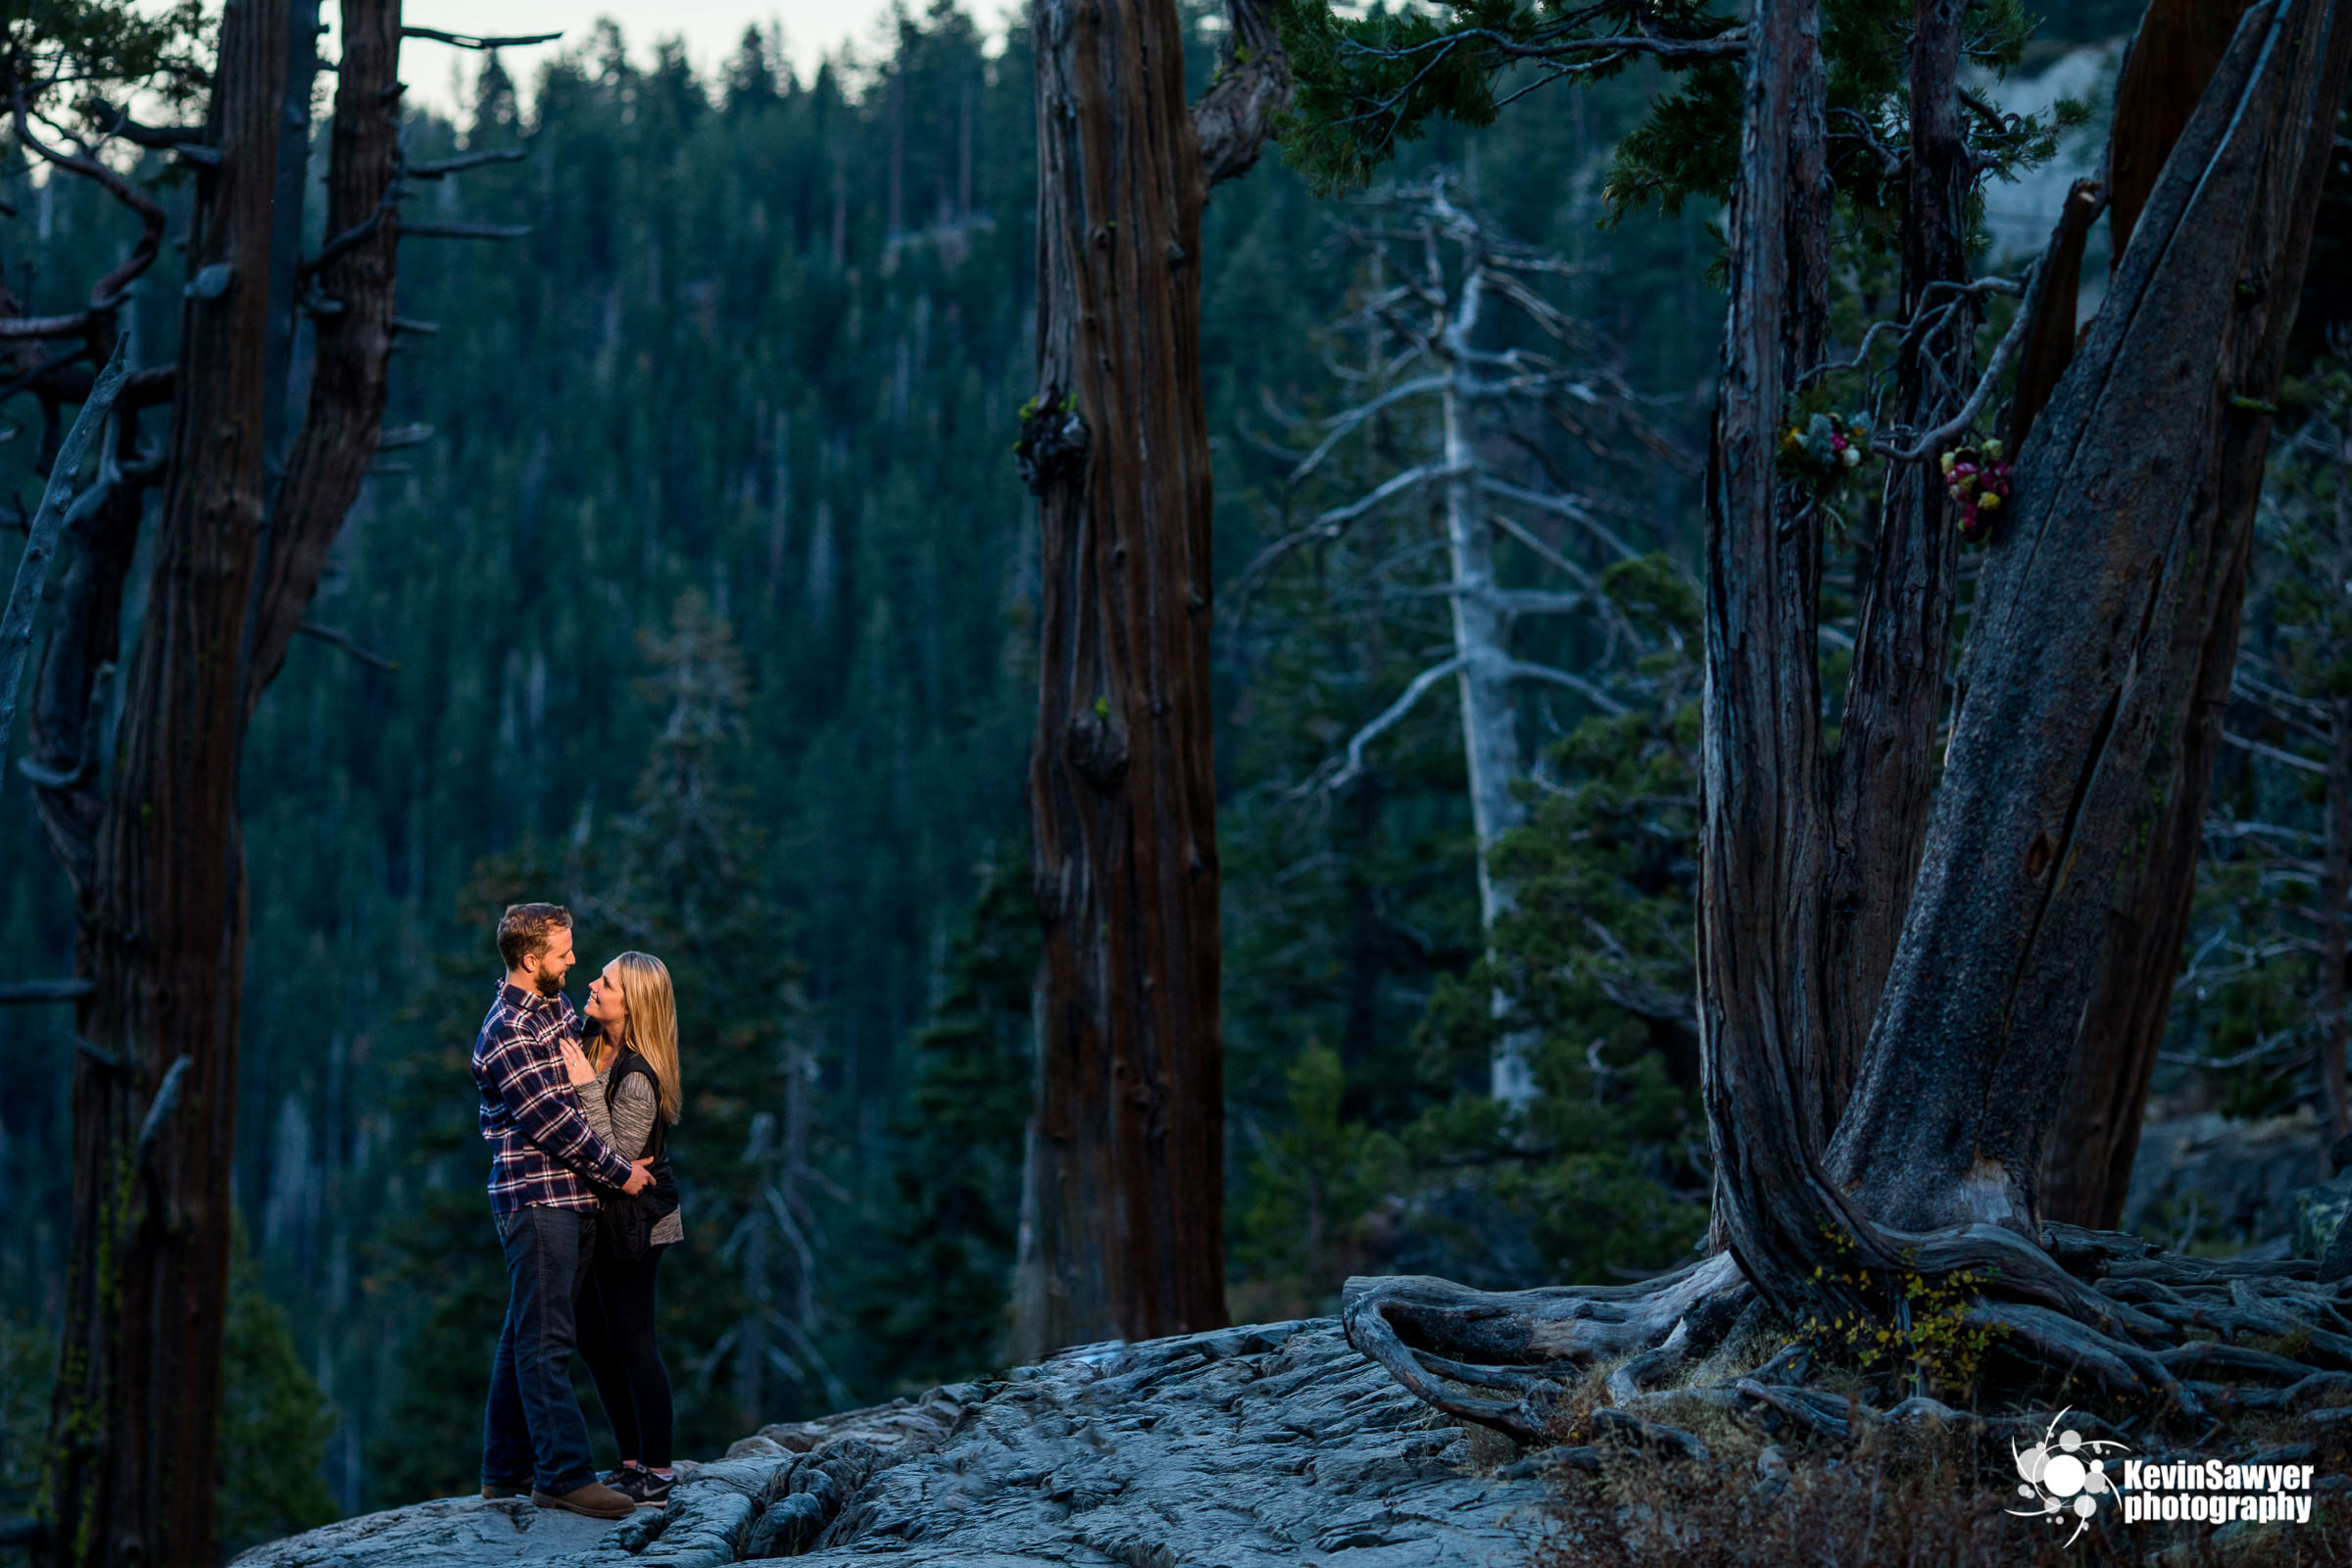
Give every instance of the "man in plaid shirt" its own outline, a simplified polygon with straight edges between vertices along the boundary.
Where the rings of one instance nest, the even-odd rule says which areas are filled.
[[[634,1512],[634,1499],[595,1479],[585,1422],[571,1389],[567,1366],[576,1339],[574,1302],[592,1262],[600,1199],[593,1184],[634,1194],[652,1181],[646,1162],[629,1162],[591,1131],[562,1059],[563,1047],[580,1042],[580,1019],[561,990],[573,956],[570,915],[558,905],[530,904],[510,906],[499,924],[499,947],[508,971],[477,1037],[470,1064],[480,1098],[480,1128],[493,1152],[489,1191],[510,1279],[510,1302],[495,1360],[485,1421],[482,1489],[484,1497],[513,1496],[528,1489],[534,1504],[615,1519]]]

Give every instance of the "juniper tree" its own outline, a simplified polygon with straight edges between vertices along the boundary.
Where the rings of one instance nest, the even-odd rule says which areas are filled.
[[[1200,355],[1200,218],[1211,185],[1251,168],[1288,94],[1288,76],[1270,20],[1254,0],[1237,0],[1219,79],[1188,107],[1179,13],[1172,0],[1038,1],[1033,11],[1039,115],[1038,392],[1023,411],[1019,467],[1040,502],[1040,700],[1028,790],[1039,907],[1046,935],[1037,990],[1038,1100],[1028,1141],[1013,1348],[1019,1357],[1106,1337],[1144,1338],[1224,1323],[1223,1045],[1219,1017],[1217,877],[1208,668],[1211,480]]]
[[[299,633],[349,643],[307,617],[327,555],[378,453],[394,329],[393,289],[404,181],[452,172],[406,164],[400,137],[398,0],[351,0],[345,5],[320,247],[301,255],[318,10],[317,0],[231,0],[207,57],[184,11],[161,30],[130,22],[117,5],[37,8],[7,36],[3,65],[17,148],[52,172],[100,186],[136,221],[136,238],[73,314],[0,318],[0,339],[67,344],[8,386],[40,402],[46,423],[87,392],[74,362],[105,359],[120,332],[130,286],[158,261],[169,220],[148,167],[126,175],[100,154],[112,139],[171,157],[191,183],[176,361],[135,369],[122,391],[97,484],[76,512],[31,704],[26,774],[77,907],[75,1008],[74,1219],[43,1508],[24,1532],[55,1562],[196,1563],[211,1557],[247,900],[237,814],[238,759],[254,712]],[[159,72],[170,86],[161,106],[191,122],[150,126],[117,102]],[[314,352],[300,418],[289,408],[293,344],[307,322]],[[170,430],[152,447],[140,441],[139,411],[169,402]],[[121,672],[126,601],[144,606]],[[140,548],[148,492],[158,505],[150,545]],[[143,595],[126,592],[139,560],[149,563]]]
[[[1534,1440],[1547,1433],[1563,1364],[1631,1354],[1608,1381],[1611,1399],[1629,1415],[1657,1398],[1643,1390],[1718,1344],[1751,1301],[1796,1336],[1748,1388],[1712,1396],[1807,1411],[1799,1382],[1814,1353],[1854,1325],[1900,1323],[1917,1281],[1950,1294],[1960,1323],[2026,1367],[2066,1369],[2122,1397],[2192,1419],[2239,1396],[2196,1374],[2250,1369],[2249,1351],[2180,1343],[2179,1321],[2110,1274],[2216,1289],[2210,1266],[2149,1257],[2145,1244],[2043,1223],[2036,1184],[2085,1009],[2097,993],[2110,898],[2132,843],[2180,803],[2165,787],[2213,667],[2230,663],[2252,495],[2352,37],[2343,8],[2283,0],[2250,8],[2189,105],[2178,84],[2117,129],[2134,151],[2109,191],[2133,220],[2107,296],[2004,473],[1996,453],[1966,445],[2044,309],[2063,310],[2045,255],[1981,376],[1942,375],[1962,397],[1949,416],[1899,404],[1869,443],[1897,468],[1969,452],[1972,521],[2003,503],[1977,593],[1940,779],[1926,771],[1933,692],[1846,768],[1824,765],[1818,651],[1820,511],[1792,438],[1791,401],[1823,360],[1832,204],[1867,211],[1880,181],[1905,175],[1900,221],[1914,231],[1961,216],[1935,178],[1934,127],[1986,122],[1970,172],[1997,169],[2022,127],[1971,112],[1957,77],[1962,13],[1930,0],[1912,20],[1904,153],[1838,97],[1885,67],[1894,28],[1838,43],[1856,14],[1766,0],[1735,33],[1726,18],[1625,43],[1596,31],[1618,9],[1540,15],[1524,36],[1603,70],[1632,51],[1740,58],[1713,101],[1738,105],[1737,131],[1635,144],[1635,174],[1714,176],[1728,194],[1727,307],[1708,483],[1698,929],[1700,1024],[1721,1251],[1649,1286],[1597,1293],[1565,1287],[1494,1299],[1433,1280],[1359,1281],[1346,1314],[1354,1341],[1431,1403]],[[1317,128],[1325,168],[1348,173],[1347,151],[1396,128],[1417,81],[1453,74],[1482,90],[1510,56],[1477,58],[1505,27],[1475,27],[1359,57],[1399,83],[1346,97],[1350,57],[1294,46],[1302,75],[1328,84]],[[1877,791],[1900,797],[1923,830],[1882,840],[1869,889],[1908,883],[1887,966],[1824,964],[1838,951],[1840,800]],[[1869,596],[1902,638],[1936,621],[1934,568],[1899,547],[1880,552]],[[2304,1306],[2287,1299],[2307,1263],[2271,1269],[2284,1296],[2190,1315],[2234,1334],[2279,1333]],[[1918,355],[1974,289],[1913,274],[1915,310],[1894,324],[1901,352]],[[1848,712],[1930,676],[1942,659],[1872,661],[1866,612]],[[1484,1395],[1458,1396],[1431,1379],[1430,1354]],[[2146,39],[2180,22],[2159,7],[2134,59],[2165,59]],[[1707,96],[1703,81],[1663,106],[1669,120]],[[1299,32],[1339,34],[1319,11]]]

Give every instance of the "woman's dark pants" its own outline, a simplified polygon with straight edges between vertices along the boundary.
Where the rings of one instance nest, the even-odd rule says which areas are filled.
[[[666,1244],[650,1248],[643,1258],[627,1263],[600,1253],[595,1259],[579,1304],[579,1349],[612,1424],[620,1458],[656,1469],[667,1467],[671,1459],[672,1402],[670,1382],[655,1338],[656,1274]]]

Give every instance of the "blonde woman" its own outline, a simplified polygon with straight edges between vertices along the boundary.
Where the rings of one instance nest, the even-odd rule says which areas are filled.
[[[578,1305],[578,1348],[612,1422],[621,1461],[605,1483],[646,1506],[662,1506],[671,1487],[672,1399],[669,1379],[655,1338],[656,1277],[662,1255],[684,1235],[666,1151],[666,1133],[680,1114],[680,1082],[674,999],[669,973],[659,957],[628,951],[612,959],[592,984],[586,1010],[589,1053],[565,1044],[565,1064],[588,1120],[602,1139],[633,1160],[652,1156],[655,1185],[637,1198],[607,1194],[591,1274]]]

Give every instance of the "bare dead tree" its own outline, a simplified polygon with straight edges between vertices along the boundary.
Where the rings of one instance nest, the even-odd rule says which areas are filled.
[[[1596,573],[1514,514],[1577,531],[1614,561],[1637,553],[1602,518],[1600,501],[1556,487],[1545,474],[1522,485],[1504,477],[1497,455],[1510,423],[1572,405],[1589,424],[1633,426],[1630,392],[1599,359],[1590,333],[1542,294],[1542,278],[1567,270],[1556,260],[1508,242],[1450,196],[1443,173],[1425,184],[1381,192],[1367,201],[1377,220],[1347,231],[1352,246],[1379,255],[1383,279],[1339,329],[1365,335],[1371,371],[1362,398],[1324,420],[1325,432],[1288,476],[1296,484],[1317,471],[1345,439],[1417,419],[1426,432],[1427,456],[1271,543],[1244,573],[1247,584],[1299,546],[1335,539],[1370,514],[1419,512],[1442,519],[1451,644],[1449,656],[1420,672],[1298,789],[1299,794],[1346,789],[1364,771],[1368,748],[1450,679],[1457,697],[1475,837],[1482,927],[1491,949],[1496,923],[1515,906],[1514,889],[1494,863],[1496,846],[1526,818],[1519,793],[1527,773],[1514,689],[1531,681],[1566,690],[1604,714],[1627,711],[1603,671],[1569,669],[1515,654],[1515,630],[1528,616],[1580,614],[1604,627],[1609,647],[1642,641],[1611,610]],[[1529,1031],[1506,1030],[1490,1061],[1493,1098],[1519,1105],[1535,1095]],[[1495,534],[1514,538],[1562,587],[1507,588],[1495,571]],[[1509,309],[1552,348],[1483,348],[1491,310]],[[1508,1018],[1512,999],[1497,991],[1494,1015]]]
[[[1022,472],[1041,502],[1041,698],[1029,781],[1034,864],[1046,943],[1037,985],[1038,1095],[1027,1142],[1013,1338],[1016,1356],[1094,1339],[1146,1338],[1224,1323],[1222,1044],[1209,667],[1211,477],[1199,354],[1200,217],[1210,186],[1252,166],[1289,92],[1288,67],[1269,14],[1254,0],[1234,0],[1224,69],[1199,105],[1184,102],[1182,21],[1172,0],[1037,0],[1032,11],[1039,115],[1039,393],[1023,415]]]
[[[1725,1250],[1656,1282],[1489,1295],[1422,1279],[1354,1281],[1346,1313],[1350,1338],[1432,1404],[1535,1442],[1550,1441],[1568,1369],[1630,1354],[1607,1382],[1619,1423],[1679,1396],[1851,1432],[1801,1387],[1805,1368],[1841,1324],[1902,1325],[1909,1280],[1953,1293],[1955,1330],[1978,1334],[2001,1362],[2068,1375],[2161,1420],[2302,1406],[2344,1388],[2341,1291],[2310,1260],[2222,1265],[2162,1255],[2137,1239],[2043,1223],[2035,1184],[2084,1010],[2097,993],[2103,922],[2164,735],[2190,704],[2191,682],[2170,651],[2234,641],[2234,607],[2212,586],[2243,553],[2227,484],[2246,451],[2262,451],[2352,42],[2352,7],[2316,0],[2265,0],[2249,9],[2151,189],[2100,312],[2017,457],[2014,497],[1979,586],[1948,752],[1901,929],[1848,1102],[1827,1144],[1814,1145],[1801,1114],[1827,1037],[1814,951],[1825,869],[1816,766],[1815,597],[1804,514],[1773,481],[1769,442],[1802,346],[1820,225],[1806,216],[1822,72],[1814,0],[1762,0],[1750,24],[1740,165],[1732,208],[1730,296],[1710,480],[1700,968],[1707,1101]],[[1716,1347],[1752,1302],[1792,1341],[1750,1379],[1669,1395],[1644,1389]],[[2189,1338],[2190,1327],[2233,1340],[2291,1334],[2304,1353]],[[1897,443],[1931,459],[1944,426]]]
[[[732,1359],[737,1405],[744,1419],[756,1423],[766,1418],[765,1379],[771,1370],[795,1385],[814,1388],[839,1407],[852,1397],[818,1346],[817,1254],[824,1238],[813,1200],[821,1193],[845,1203],[849,1197],[825,1175],[812,1156],[810,1115],[819,1071],[814,1054],[790,1024],[778,1056],[785,1096],[782,1116],[764,1109],[752,1116],[743,1159],[760,1172],[751,1202],[722,1247],[721,1256],[740,1268],[749,1310],[720,1336],[703,1360],[705,1377],[723,1359]]]

